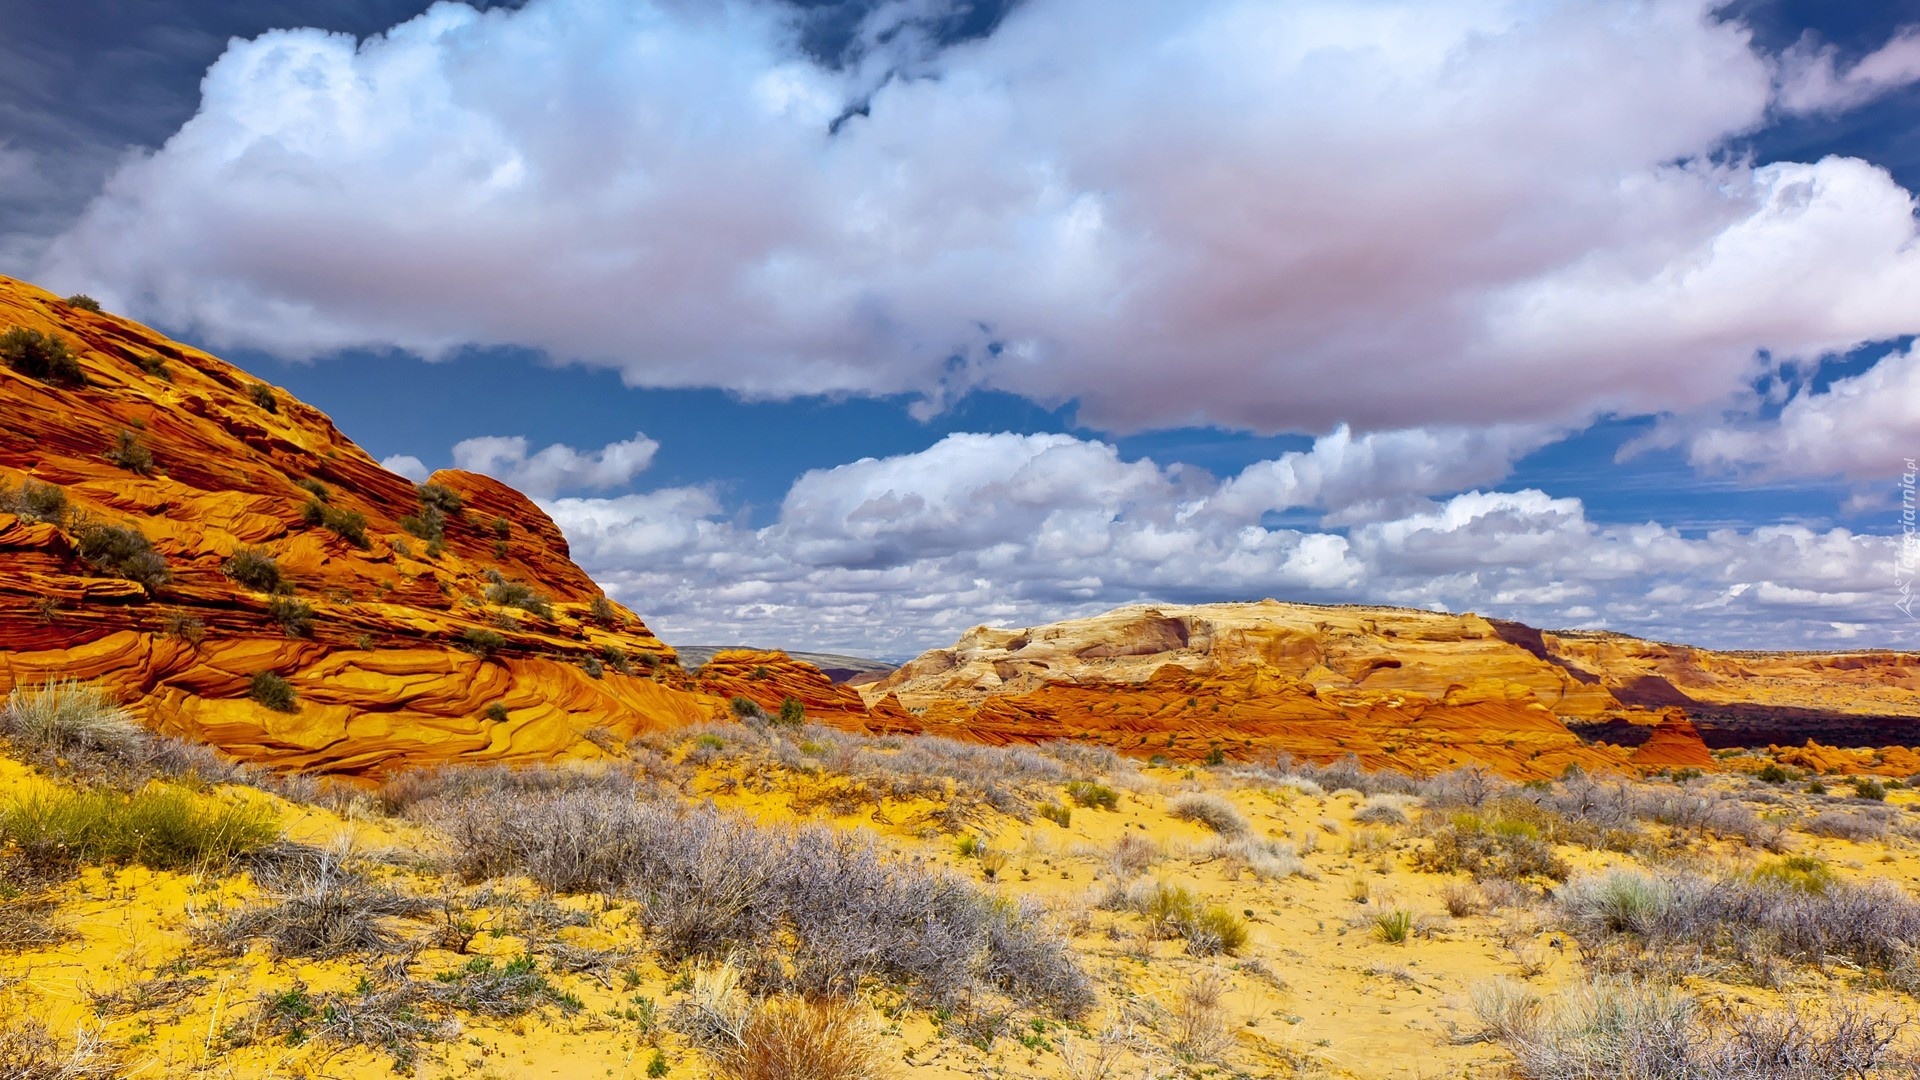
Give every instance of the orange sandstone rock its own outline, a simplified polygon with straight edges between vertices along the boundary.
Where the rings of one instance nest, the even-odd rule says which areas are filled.
[[[696,687],[706,693],[727,699],[744,696],[768,712],[776,715],[785,701],[792,699],[801,703],[809,720],[852,730],[864,730],[869,712],[860,692],[849,686],[832,682],[819,668],[793,659],[783,652],[740,649],[721,650],[696,672]]]
[[[403,766],[461,761],[533,761],[600,753],[587,733],[600,728],[615,739],[720,714],[723,703],[689,690],[673,654],[635,615],[614,605],[603,623],[590,610],[602,593],[573,562],[558,527],[526,497],[485,476],[446,470],[431,479],[461,500],[436,541],[421,536],[423,510],[415,484],[385,470],[318,411],[277,390],[267,398],[240,369],[112,315],[78,310],[36,287],[0,277],[0,329],[13,326],[54,334],[72,347],[87,378],[84,386],[45,383],[0,364],[0,485],[19,493],[28,482],[59,488],[68,506],[59,521],[31,521],[0,504],[0,691],[54,676],[102,680],[157,729],[213,743],[240,758],[303,770],[372,776]],[[89,565],[76,543],[89,522],[137,529],[167,561],[172,580],[151,590]],[[245,546],[275,558],[287,596],[244,588],[221,571],[226,559]],[[248,699],[250,679],[265,670],[287,677],[300,696],[297,712],[277,713]],[[632,658],[631,675],[608,666],[598,679],[587,669],[614,657]]]

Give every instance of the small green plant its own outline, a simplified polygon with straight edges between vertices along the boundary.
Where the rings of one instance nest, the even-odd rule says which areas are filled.
[[[1377,913],[1373,919],[1374,933],[1380,940],[1392,944],[1404,944],[1412,934],[1415,923],[1414,915],[1410,911],[1403,909],[1393,909]]]
[[[602,648],[601,659],[605,666],[622,674],[631,674],[631,668],[630,659],[624,650],[615,645],[609,644]]]
[[[658,1078],[667,1076],[669,1072],[669,1067],[663,1052],[656,1048],[652,1053],[646,1066],[646,1076],[650,1078]]]
[[[593,622],[603,625],[613,625],[617,620],[617,613],[612,603],[605,596],[595,596],[589,605],[589,616]]]
[[[461,496],[450,488],[439,484],[427,483],[419,485],[417,492],[418,501],[423,508],[431,508],[439,511],[446,516],[457,517],[463,513],[464,505]]]
[[[459,646],[467,651],[483,656],[489,655],[506,645],[506,639],[496,632],[479,628],[469,628],[460,635]]]
[[[785,698],[779,708],[775,721],[778,725],[786,727],[797,727],[804,724],[806,717],[804,704],[795,698],[790,696]]]
[[[770,669],[764,666],[757,666],[750,672],[750,678],[755,681],[764,681],[771,678],[771,673]]]
[[[316,497],[308,502],[303,511],[303,520],[308,526],[324,528],[358,548],[367,548],[369,543],[366,531],[367,523],[365,516],[359,512],[336,508]]]
[[[1854,790],[1854,797],[1861,799],[1875,801],[1885,801],[1887,794],[1887,787],[1874,778],[1865,776],[1857,776],[1850,779],[1850,783]]]
[[[134,362],[144,373],[151,377],[170,382],[172,377],[164,358],[153,354],[145,354],[135,357]]]
[[[495,702],[488,705],[485,711],[485,715],[488,720],[495,722],[506,722],[509,717],[507,708],[501,702]]]
[[[298,694],[286,679],[271,671],[255,672],[250,681],[250,697],[263,706],[278,712],[293,713],[298,711]]]
[[[295,486],[309,493],[314,500],[324,504],[330,502],[330,491],[324,483],[316,478],[309,477],[295,481]]]
[[[1770,762],[1755,773],[1759,781],[1772,784],[1782,784],[1790,780],[1791,776],[1786,769],[1776,762]]]
[[[108,461],[118,467],[139,475],[150,475],[155,465],[153,456],[139,436],[131,430],[121,429],[117,434],[115,444],[105,455]]]
[[[524,583],[504,580],[486,586],[485,597],[491,603],[523,610],[543,618],[551,618],[553,613],[550,601],[543,595]]]
[[[1053,803],[1045,803],[1036,807],[1036,813],[1042,818],[1053,822],[1064,829],[1071,826],[1072,811],[1070,807]]]
[[[250,398],[256,406],[269,413],[278,413],[278,401],[277,396],[273,388],[263,383],[255,383],[250,386],[248,392]]]
[[[288,596],[275,596],[269,601],[268,610],[269,617],[280,626],[284,634],[289,637],[310,637],[313,629],[314,610],[308,603]]]
[[[184,869],[208,860],[228,858],[258,850],[279,837],[278,820],[272,808],[256,803],[233,804],[198,800],[181,789],[156,785],[127,796],[108,788],[82,788],[16,796],[0,806],[0,841],[46,857],[74,859],[84,862],[135,863],[157,869]]]
[[[745,696],[734,696],[730,701],[730,707],[735,716],[743,719],[762,718],[766,716],[764,710],[755,702]]]
[[[604,678],[605,666],[598,658],[589,657],[582,660],[581,667],[589,677],[597,680]]]
[[[102,309],[100,303],[89,295],[82,293],[78,293],[67,297],[64,301],[69,307],[94,313],[99,313]]]
[[[502,542],[511,538],[512,526],[510,520],[504,517],[496,516],[492,522],[492,529],[496,538]]]
[[[1113,788],[1091,781],[1072,781],[1065,785],[1066,794],[1077,805],[1084,808],[1117,809],[1118,795]]]
[[[1790,855],[1763,863],[1752,872],[1752,880],[1758,884],[1773,885],[1812,895],[1822,895],[1835,885],[1837,879],[1828,865],[1816,857],[1804,855]]]
[[[445,513],[436,507],[423,504],[417,513],[402,517],[397,524],[408,533],[431,543],[443,541],[445,535],[446,517]]]
[[[244,547],[238,550],[223,563],[221,573],[241,586],[263,593],[280,593],[283,582],[276,560],[267,549],[256,547]]]
[[[956,843],[956,854],[962,858],[972,858],[977,856],[984,847],[983,843],[977,836],[970,834],[960,836]]]
[[[0,356],[10,367],[24,375],[45,382],[83,387],[88,382],[84,369],[63,338],[16,326],[0,334]]]

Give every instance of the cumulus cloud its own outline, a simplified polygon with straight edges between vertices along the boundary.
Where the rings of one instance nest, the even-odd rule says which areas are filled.
[[[1749,168],[1718,153],[1781,103],[1836,105],[1908,77],[1908,36],[1821,84],[1816,56],[1789,79],[1712,0],[1621,5],[1607,0],[1313,2],[1028,0],[986,38],[935,52],[909,34],[860,34],[876,50],[832,70],[805,56],[789,8],[768,4],[534,0],[519,10],[482,13],[447,2],[367,42],[302,29],[235,42],[207,74],[199,113],[157,152],[127,163],[45,258],[41,278],[215,342],[304,355],[369,344],[440,354],[466,343],[526,345],[620,370],[633,386],[719,386],[750,395],[917,392],[932,406],[977,387],[1081,404],[1084,421],[1113,431],[1204,422],[1267,431],[1578,423],[1595,414],[1722,406],[1759,372],[1758,349],[1779,363],[1914,331],[1920,268],[1911,197],[1882,170],[1850,159]]]
[[[1858,482],[1886,479],[1905,472],[1905,462],[1920,455],[1920,346],[1889,354],[1859,375],[1836,380],[1821,391],[1804,390],[1787,401],[1772,421],[1747,421],[1712,427],[1693,434],[1686,447],[1690,461],[1700,469],[1729,472],[1755,479],[1839,477]]]
[[[416,482],[424,482],[431,474],[432,470],[419,458],[412,455],[399,454],[386,457],[380,461],[381,466],[389,471]]]
[[[1796,113],[1834,112],[1854,107],[1920,80],[1920,28],[1906,27],[1893,39],[1841,71],[1836,48],[1810,40],[1802,40],[1783,59],[1780,95],[1781,107]]]
[[[1267,461],[1223,482],[1183,465],[1124,459],[1110,444],[1062,435],[960,434],[922,451],[809,472],[793,484],[774,523],[753,529],[733,520],[710,491],[680,487],[607,498],[563,498],[545,502],[585,568],[674,642],[758,641],[899,656],[944,643],[981,621],[1017,626],[1095,612],[1126,602],[1277,598],[1329,602],[1364,601],[1483,612],[1550,627],[1595,626],[1707,644],[1789,647],[1845,637],[1883,644],[1907,628],[1885,585],[1894,539],[1788,525],[1691,535],[1653,522],[1624,525],[1593,521],[1581,501],[1532,490],[1455,490],[1460,480],[1430,472],[1428,484],[1400,478],[1398,511],[1341,527],[1346,498],[1374,499],[1381,483],[1342,480],[1312,496],[1325,513],[1319,526],[1263,527],[1270,504],[1309,498],[1298,488],[1267,486],[1274,496],[1254,497],[1248,478],[1286,473]],[[1371,444],[1344,434],[1292,457],[1296,476],[1316,476],[1307,462],[1339,463],[1359,446],[1393,461],[1392,448],[1448,444],[1447,435],[1401,431]],[[1453,475],[1498,474],[1499,467],[1481,463]]]
[[[595,451],[582,452],[564,444],[553,444],[531,453],[529,441],[523,436],[484,436],[462,440],[452,448],[456,468],[490,475],[535,498],[550,497],[563,490],[604,489],[625,486],[651,465],[660,444],[641,433],[631,439],[613,442]]]

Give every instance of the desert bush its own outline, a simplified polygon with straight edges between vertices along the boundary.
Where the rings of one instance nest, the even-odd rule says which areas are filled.
[[[1843,1006],[1817,1020],[1798,1008],[1723,1018],[1709,1028],[1693,998],[1671,987],[1622,979],[1600,979],[1576,986],[1549,1000],[1504,979],[1474,988],[1470,1000],[1488,1035],[1516,1054],[1516,1073],[1527,1080],[1599,1080],[1624,1076],[1649,1080],[1823,1080],[1879,1076],[1882,1069],[1905,1071],[1909,1063],[1895,1059],[1892,1046],[1902,1024]]]
[[[0,334],[0,359],[25,376],[45,382],[81,386],[88,382],[84,369],[66,341],[58,336],[15,326]]]
[[[250,679],[249,696],[264,707],[281,712],[291,713],[298,711],[298,696],[293,686],[285,679],[272,671],[260,671],[253,674]]]
[[[1272,881],[1297,876],[1313,880],[1316,876],[1301,860],[1296,846],[1288,842],[1257,839],[1248,835],[1216,839],[1207,850],[1208,857],[1223,860],[1231,877],[1245,871],[1258,881]]]
[[[886,1058],[861,1007],[850,1001],[782,997],[760,1003],[746,1010],[735,1035],[707,1048],[719,1075],[730,1080],[871,1080],[886,1073]]]
[[[736,695],[730,699],[729,706],[734,716],[743,719],[756,719],[763,720],[767,717],[765,711],[753,700],[744,696]]]
[[[1225,976],[1215,971],[1202,971],[1194,974],[1179,990],[1170,1013],[1170,1043],[1175,1051],[1192,1060],[1210,1060],[1220,1057],[1232,1044],[1232,1035],[1224,999],[1228,986]]]
[[[279,626],[287,637],[307,637],[311,635],[314,623],[314,609],[306,602],[287,596],[274,596],[269,600],[267,612],[270,619]]]
[[[65,679],[51,679],[38,686],[15,686],[0,709],[0,727],[19,747],[59,755],[94,749],[115,754],[131,754],[143,749],[147,733],[101,686]]]
[[[1450,881],[1443,887],[1441,897],[1449,915],[1456,918],[1462,918],[1484,913],[1489,906],[1487,897],[1479,887],[1470,882]]]
[[[826,828],[766,826],[708,808],[690,809],[584,789],[485,802],[438,800],[425,813],[451,839],[456,870],[473,879],[518,872],[557,892],[613,891],[635,898],[650,941],[669,961],[742,954],[750,976],[764,988],[847,995],[867,977],[882,977],[921,1001],[951,1004],[987,986],[1074,1016],[1090,1005],[1091,989],[1068,946],[1031,921],[1033,912],[997,904],[956,877],[884,859],[873,837]]]
[[[51,912],[58,906],[55,901],[43,898],[30,898],[7,894],[19,892],[21,883],[13,882],[4,861],[0,861],[0,952],[44,949],[67,939],[69,933],[52,919]]]
[[[280,591],[283,581],[276,559],[268,550],[258,547],[242,547],[222,563],[222,574],[245,588],[265,593],[276,593]]]
[[[134,364],[146,374],[150,376],[167,382],[171,382],[171,373],[163,357],[152,354],[142,354],[134,358]]]
[[[1118,794],[1111,787],[1091,781],[1073,781],[1065,785],[1066,794],[1075,804],[1084,808],[1097,808],[1111,810],[1117,808]]]
[[[254,383],[249,386],[248,395],[255,405],[269,413],[278,413],[278,398],[273,388],[263,383]]]
[[[61,790],[20,795],[0,804],[0,845],[12,843],[36,858],[59,852],[79,862],[136,863],[156,869],[184,869],[199,863],[226,859],[259,849],[280,835],[273,810],[258,805],[202,802],[176,789],[152,787],[128,796],[106,789]]]
[[[1355,824],[1388,826],[1408,825],[1409,819],[1404,807],[1404,796],[1377,795],[1369,797],[1353,816]]]
[[[1052,822],[1062,828],[1071,828],[1072,812],[1070,807],[1054,803],[1043,803],[1035,808],[1035,813],[1041,818]]]
[[[1874,778],[1865,776],[1856,776],[1851,779],[1850,783],[1854,790],[1854,797],[1863,800],[1878,802],[1884,802],[1887,794],[1887,786]]]
[[[1438,873],[1466,872],[1476,878],[1522,879],[1540,877],[1561,880],[1569,873],[1566,865],[1541,836],[1539,827],[1531,821],[1499,815],[1489,816],[1473,811],[1458,811],[1444,818],[1444,823],[1431,832],[1431,845],[1415,853],[1414,862],[1419,868]]]
[[[456,643],[462,649],[480,656],[488,656],[506,645],[506,639],[501,635],[493,631],[479,628],[468,628],[461,633]]]
[[[1751,878],[1756,884],[1780,886],[1806,893],[1821,894],[1836,884],[1837,879],[1826,863],[1814,856],[1794,855],[1764,862],[1753,871]]]
[[[67,509],[67,500],[64,490],[57,485],[37,483],[29,478],[17,492],[9,484],[0,484],[0,509],[27,521],[41,521],[59,525],[65,521]]]
[[[444,541],[447,515],[436,507],[423,504],[415,514],[406,515],[399,519],[398,524],[402,530],[421,539],[430,541],[429,556],[433,557],[432,544]]]
[[[102,309],[100,304],[97,300],[86,294],[81,293],[68,296],[64,301],[69,307],[94,313],[99,313]]]
[[[422,507],[437,510],[447,516],[460,516],[464,510],[463,500],[457,492],[443,485],[430,483],[423,483],[418,486],[416,491],[418,502]]]
[[[105,456],[108,461],[118,467],[142,476],[151,474],[155,464],[154,457],[141,438],[133,431],[123,429],[118,432],[114,445],[107,452]]]
[[[309,500],[303,511],[303,520],[308,526],[324,528],[358,548],[368,548],[367,521],[363,514],[334,506],[317,496]]]
[[[601,625],[614,625],[618,619],[617,612],[612,603],[604,596],[595,596],[589,604],[589,616],[591,620]]]
[[[1816,836],[1845,839],[1857,842],[1875,841],[1884,838],[1888,828],[1888,821],[1883,817],[1862,812],[1835,809],[1820,812],[1803,824],[1804,830]]]
[[[75,540],[77,551],[91,567],[110,576],[137,583],[150,594],[173,579],[165,559],[156,551],[142,532],[130,526],[108,526],[90,522],[78,530]]]
[[[265,941],[275,957],[330,958],[348,954],[384,952],[396,947],[402,939],[390,927],[391,919],[423,915],[433,906],[424,899],[406,896],[372,882],[346,865],[337,853],[315,852],[307,856],[273,863],[274,872],[262,875],[266,903],[246,908],[221,921],[210,934],[213,939],[237,952],[253,941]]]
[[[804,725],[806,718],[804,704],[794,697],[789,696],[783,700],[773,721],[782,727],[798,727]]]
[[[1225,797],[1209,792],[1192,792],[1177,796],[1169,803],[1169,813],[1174,818],[1200,824],[1217,833],[1228,836],[1244,835],[1251,829],[1246,819]]]
[[[490,603],[520,609],[544,618],[552,618],[552,606],[547,597],[522,582],[502,580],[486,586],[485,597]]]
[[[1136,910],[1145,917],[1156,936],[1183,938],[1189,952],[1202,956],[1237,953],[1249,941],[1249,932],[1242,918],[1223,906],[1203,904],[1185,887],[1164,882],[1157,883],[1132,898]]]

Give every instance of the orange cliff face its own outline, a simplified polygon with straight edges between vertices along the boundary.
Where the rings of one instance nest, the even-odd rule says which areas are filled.
[[[698,690],[730,701],[737,697],[752,701],[768,713],[776,715],[788,699],[800,702],[808,720],[851,730],[865,729],[869,711],[860,693],[849,685],[835,683],[817,667],[791,658],[785,652],[744,649],[722,649],[692,674]]]
[[[55,676],[102,680],[156,729],[212,743],[242,759],[319,772],[374,775],[407,765],[462,761],[522,761],[596,755],[596,727],[616,737],[717,715],[722,703],[688,690],[674,655],[635,615],[611,603],[573,562],[558,527],[526,497],[487,477],[456,471],[437,472],[425,489],[383,469],[317,410],[260,384],[229,364],[111,315],[77,309],[38,288],[0,277],[0,325],[51,334],[71,348],[85,383],[41,379],[0,363],[0,691]],[[141,583],[100,555],[104,525],[136,531],[164,561],[167,580]],[[282,675],[299,695],[293,711],[274,711],[248,697],[258,672]],[[237,580],[223,569],[241,548],[267,553],[282,584]]]
[[[870,701],[893,703],[875,729],[934,732],[997,742],[1066,738],[1100,741],[1132,754],[1191,761],[1256,757],[1278,752],[1323,762],[1353,755],[1367,767],[1433,771],[1479,761],[1515,778],[1557,775],[1574,763],[1588,769],[1665,768],[1675,761],[1712,763],[1685,723],[1663,725],[1661,715],[1621,704],[1593,677],[1566,669],[1511,642],[1501,627],[1476,616],[1369,607],[1323,607],[1265,602],[1119,609],[1097,617],[1020,630],[974,629],[950,649],[933,650],[863,689]],[[1631,749],[1583,739],[1568,727],[1566,719],[1605,724],[1655,746],[1642,760]]]

